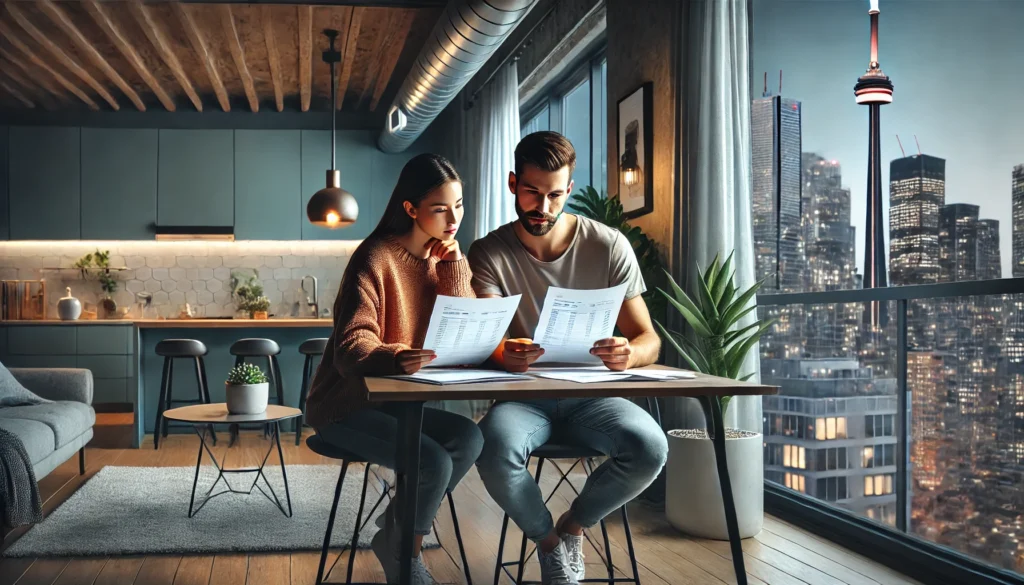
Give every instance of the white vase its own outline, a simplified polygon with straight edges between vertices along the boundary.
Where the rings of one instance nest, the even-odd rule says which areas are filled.
[[[265,382],[258,384],[225,384],[227,409],[230,414],[260,414],[266,411],[268,405],[269,383]]]
[[[668,435],[669,452],[666,467],[666,515],[669,522],[676,528],[692,536],[718,540],[728,540],[728,535],[713,442],[700,430],[701,439],[677,435],[671,430]],[[763,445],[761,433],[740,432],[743,437],[729,438],[734,429],[730,429],[726,441],[728,467],[741,538],[753,537],[763,529]],[[694,431],[680,431],[692,436]]]

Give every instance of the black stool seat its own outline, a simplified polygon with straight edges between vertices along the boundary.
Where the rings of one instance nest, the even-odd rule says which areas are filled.
[[[322,355],[325,351],[328,340],[327,338],[311,338],[300,344],[298,351],[304,355]]]
[[[232,344],[230,351],[231,355],[245,357],[265,357],[278,355],[281,351],[279,344],[274,340],[263,338],[245,338],[239,340]]]
[[[167,357],[199,357],[207,355],[208,350],[204,343],[198,340],[192,339],[164,339],[157,343],[155,349],[155,353],[160,356]]]
[[[353,552],[358,543],[360,531],[366,526],[362,520],[371,465],[363,458],[341,447],[327,443],[317,435],[312,435],[305,440],[310,450],[319,455],[343,461],[336,488],[322,548],[316,584],[321,585],[323,581],[328,551],[340,497],[343,487],[347,468],[350,463],[366,463],[362,488],[362,493],[356,519],[354,532],[350,545]],[[462,559],[467,585],[473,585],[464,547],[453,498],[449,491],[447,497],[452,517],[453,525]],[[364,585],[351,583],[355,554],[349,554],[345,584],[350,585]],[[367,515],[367,520],[372,516],[377,508],[389,494],[389,488],[385,487],[380,497]]]
[[[535,450],[530,456],[543,459],[578,459],[604,456],[604,454],[592,448],[551,443],[547,443]]]

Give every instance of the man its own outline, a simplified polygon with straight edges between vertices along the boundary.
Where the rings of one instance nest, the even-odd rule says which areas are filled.
[[[667,457],[667,441],[661,428],[645,410],[623,398],[498,402],[480,423],[486,443],[477,464],[481,478],[491,496],[538,546],[543,584],[574,584],[584,577],[582,532],[642,492],[658,475]],[[522,300],[510,327],[510,337],[495,352],[494,359],[509,372],[525,372],[545,351],[527,338],[534,334],[547,288],[600,289],[626,284],[626,295],[615,325],[624,336],[598,340],[590,351],[610,369],[619,370],[651,364],[657,359],[661,345],[641,295],[645,290],[636,257],[626,238],[618,231],[588,219],[563,212],[573,188],[575,153],[570,141],[556,132],[539,132],[524,137],[515,150],[515,170],[509,174],[508,185],[514,196],[518,221],[502,226],[474,244],[468,254],[473,273],[473,286],[479,298],[522,295]],[[597,449],[609,457],[589,478],[571,508],[555,522],[527,468],[530,453],[549,441]]]

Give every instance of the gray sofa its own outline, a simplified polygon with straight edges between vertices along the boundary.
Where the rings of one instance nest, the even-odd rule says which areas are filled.
[[[89,370],[68,368],[11,368],[10,372],[24,387],[42,397],[56,402],[51,403],[0,408],[0,427],[17,435],[21,440],[32,463],[37,482],[78,452],[80,473],[84,473],[84,447],[91,440],[96,417],[92,407],[93,393],[93,376]]]

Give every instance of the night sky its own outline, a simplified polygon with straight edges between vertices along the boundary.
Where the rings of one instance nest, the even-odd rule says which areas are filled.
[[[946,159],[946,203],[970,203],[980,205],[980,218],[999,219],[1003,277],[1011,276],[1012,223],[1011,168],[1024,160],[1024,0],[881,0],[879,62],[894,84],[894,103],[882,107],[881,135],[884,215],[888,242],[888,162],[901,156],[897,133],[908,156],[917,152],[914,135],[920,140],[921,152]],[[778,92],[778,70],[783,70],[782,95],[802,101],[803,151],[838,160],[842,166],[844,187],[851,189],[853,222],[857,229],[857,265],[862,271],[867,159],[867,108],[854,102],[853,86],[869,62],[869,0],[753,0],[752,97],[761,96],[763,72],[768,71],[769,89]]]

